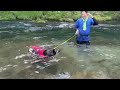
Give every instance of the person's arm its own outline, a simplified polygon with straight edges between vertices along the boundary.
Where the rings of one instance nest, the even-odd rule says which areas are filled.
[[[88,16],[92,18],[92,25],[98,25],[98,21],[93,17],[94,16],[89,13],[88,14],[88,15]]]
[[[94,17],[92,18],[94,23],[92,24],[94,25],[98,25],[98,22]]]
[[[79,30],[77,28],[75,35],[79,35]]]
[[[79,27],[79,21],[77,20],[75,24],[75,29],[77,30]]]
[[[79,29],[78,31],[79,25],[79,21],[77,20],[75,24],[75,31],[76,29],[75,35],[79,35]]]

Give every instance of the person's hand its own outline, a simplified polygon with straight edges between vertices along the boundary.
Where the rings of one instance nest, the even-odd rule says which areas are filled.
[[[75,35],[78,35],[79,33],[78,29],[77,31],[76,29]]]
[[[88,15],[88,16],[92,18],[93,18],[93,14],[92,16],[89,12]]]
[[[76,31],[75,35],[79,36],[79,30],[76,30]]]

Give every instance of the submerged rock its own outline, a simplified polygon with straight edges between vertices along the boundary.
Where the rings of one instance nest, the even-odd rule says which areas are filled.
[[[27,64],[29,62],[24,62],[24,64]]]
[[[68,72],[64,72],[61,74],[56,75],[51,79],[70,79],[70,74]]]
[[[36,71],[34,72],[38,74],[40,72]]]
[[[93,73],[93,74],[92,78],[95,79],[109,79],[111,78],[107,76],[104,72],[100,71],[99,72]]]

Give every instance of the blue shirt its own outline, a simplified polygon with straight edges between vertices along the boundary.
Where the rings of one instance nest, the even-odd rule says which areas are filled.
[[[91,26],[94,24],[94,20],[92,18],[88,18],[86,22],[86,30],[83,30],[83,24],[84,22],[82,18],[81,18],[77,20],[75,24],[75,28],[79,30],[79,32],[80,36],[77,36],[77,40],[80,41],[89,41],[90,39],[89,35],[90,33]]]

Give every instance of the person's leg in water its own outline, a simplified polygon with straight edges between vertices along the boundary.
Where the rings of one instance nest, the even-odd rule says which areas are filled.
[[[77,40],[76,39],[77,46],[80,47],[82,46],[79,44],[83,44]]]
[[[90,46],[90,42],[88,41],[86,41],[86,48],[89,48]]]
[[[78,48],[80,45],[78,41],[77,41],[76,41]]]
[[[83,46],[81,45],[86,43],[83,41],[78,41],[77,39],[76,43],[77,41],[77,46],[80,47],[81,47]]]
[[[86,48],[89,48],[90,44],[90,42],[88,41],[78,41],[77,39],[76,43],[77,41],[78,47],[81,47],[81,44],[86,44]]]
[[[82,44],[86,44],[86,48],[88,48],[90,44],[89,40],[89,36],[83,36],[79,37],[77,34],[76,40],[77,46],[80,47],[81,47]]]
[[[83,44],[79,41],[78,41],[77,37],[78,39],[78,34],[76,37],[76,42],[78,47],[81,47],[80,43],[81,44]]]

